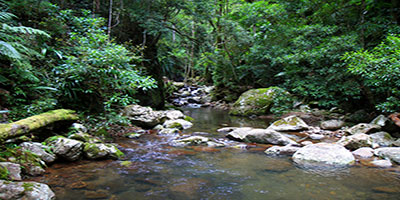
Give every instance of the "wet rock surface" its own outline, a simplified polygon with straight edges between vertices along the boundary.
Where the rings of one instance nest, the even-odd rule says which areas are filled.
[[[2,180],[0,180],[0,199],[9,200],[19,199],[28,200],[51,200],[55,199],[55,196],[54,192],[50,189],[48,185],[40,183],[32,182],[10,182]]]
[[[351,152],[346,149],[342,146],[337,144],[321,143],[317,143],[319,144],[314,144],[305,146],[298,150],[292,157],[294,162],[302,166],[309,167],[314,167],[319,165],[338,166],[345,166],[350,165],[355,163],[355,159]]]

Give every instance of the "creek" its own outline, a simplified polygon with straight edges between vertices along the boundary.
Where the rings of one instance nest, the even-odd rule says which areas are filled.
[[[325,169],[303,169],[295,166],[289,157],[273,157],[265,155],[263,151],[268,146],[238,143],[240,148],[216,148],[196,146],[180,147],[173,147],[169,145],[171,137],[154,134],[146,134],[137,139],[121,139],[117,141],[126,155],[125,161],[80,161],[72,163],[60,163],[50,166],[46,171],[46,175],[31,180],[48,184],[56,194],[57,199],[119,199],[123,200],[132,199],[277,199],[400,199],[400,170],[399,166],[387,169],[372,168],[359,165],[347,168]],[[229,116],[226,111],[222,111],[209,108],[185,108],[183,113],[194,118],[194,126],[181,134],[196,134],[208,137],[224,138],[223,134],[217,133],[216,129],[226,126],[245,126],[265,128],[269,125],[270,121],[263,119],[252,119]]]

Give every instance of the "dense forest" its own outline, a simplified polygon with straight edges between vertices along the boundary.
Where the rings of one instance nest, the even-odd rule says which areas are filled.
[[[400,26],[400,2],[393,0],[272,0],[257,1],[247,0],[204,0],[200,1],[166,0],[27,0],[7,1],[1,0],[0,26],[0,109],[8,121],[57,108],[71,108],[84,113],[99,113],[105,116],[116,116],[115,109],[135,102],[163,109],[165,98],[171,90],[165,79],[215,86],[212,99],[233,102],[247,89],[277,86],[284,88],[305,104],[311,104],[320,108],[338,107],[347,111],[362,109],[370,111],[388,113],[399,111],[400,77]]]

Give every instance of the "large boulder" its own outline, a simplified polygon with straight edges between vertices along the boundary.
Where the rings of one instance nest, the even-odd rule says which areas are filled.
[[[67,160],[72,161],[78,160],[81,156],[83,147],[83,142],[76,140],[70,139],[60,136],[55,136],[47,139],[46,142],[53,148],[51,148],[54,153],[58,156]]]
[[[379,131],[382,128],[379,125],[373,124],[360,123],[346,130],[346,132],[347,132],[351,135],[357,134],[361,133],[368,134]]]
[[[372,140],[370,136],[366,134],[361,133],[353,135],[343,137],[336,143],[343,146],[347,148],[347,149],[354,150],[358,149],[362,147],[371,147],[372,145]]]
[[[85,143],[83,150],[85,157],[89,159],[107,159],[109,158],[114,159],[118,159],[124,155],[117,147],[111,144],[97,143]]]
[[[22,180],[21,175],[21,167],[19,164],[8,162],[0,162],[0,177],[9,179],[10,180],[18,180],[16,181]]]
[[[342,146],[337,144],[325,143],[316,143],[318,144],[313,144],[303,147],[297,151],[292,157],[294,162],[302,166],[308,167],[329,166],[344,166],[353,164],[355,161],[355,159],[351,152]]]
[[[45,161],[47,163],[51,163],[55,161],[56,159],[56,155],[50,151],[50,147],[47,146],[37,142],[25,142],[21,144],[20,145],[23,150],[27,150],[35,154],[41,158],[41,160]]]
[[[228,127],[224,130],[220,129],[218,131],[223,133],[224,132],[228,132],[226,136],[228,138],[232,140],[239,141],[244,141],[246,137],[251,130],[253,130],[253,128],[247,127],[236,128],[232,127]],[[227,131],[232,130],[229,132]]]
[[[374,153],[375,155],[386,159],[389,159],[397,163],[398,164],[400,164],[400,147],[384,147],[376,149],[375,148]]]
[[[0,181],[0,199],[5,200],[13,200],[17,199],[24,200],[51,200],[55,199],[55,195],[53,191],[50,189],[48,185],[40,183],[34,182],[12,182],[1,180]]]
[[[340,120],[329,120],[321,122],[321,125],[320,125],[322,129],[329,130],[336,130],[342,128],[344,125],[345,124],[344,121]]]
[[[162,124],[165,119],[165,113],[162,111],[154,111],[153,109],[149,107],[145,107],[138,105],[129,105],[124,108],[124,115],[127,116],[130,121],[134,124],[140,126],[144,128],[152,128],[158,124]]]
[[[266,144],[284,145],[293,144],[297,144],[296,142],[292,140],[280,133],[276,131],[269,129],[257,129],[246,127],[242,127],[244,128],[238,128],[229,133],[228,133],[226,137],[233,140],[246,142],[250,142]]]
[[[248,134],[245,139],[245,140],[256,143],[268,144],[281,145],[290,145],[288,144],[296,145],[297,143],[284,135],[278,132],[273,130],[263,129],[252,129]]]
[[[279,120],[272,123],[268,128],[276,131],[299,131],[308,129],[309,127],[302,119],[296,116],[292,115]]]
[[[249,116],[254,115],[259,115],[268,114],[275,98],[282,97],[287,98],[291,98],[289,93],[282,89],[277,87],[270,87],[268,88],[252,89],[247,91],[242,94],[239,98],[233,105],[230,112],[231,115]]]
[[[370,135],[370,136],[372,140],[372,144],[373,148],[384,147],[388,147],[392,146],[395,141],[394,139],[389,133],[381,131],[381,132],[374,133]]]

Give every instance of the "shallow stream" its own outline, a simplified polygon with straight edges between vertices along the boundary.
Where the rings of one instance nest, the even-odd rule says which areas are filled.
[[[303,169],[295,166],[289,157],[269,157],[262,152],[267,146],[250,144],[246,148],[172,147],[168,145],[171,138],[167,136],[159,136],[155,134],[147,134],[135,140],[125,139],[118,141],[126,155],[126,161],[80,161],[75,163],[55,164],[48,168],[45,175],[33,180],[49,184],[55,193],[58,199],[119,199],[123,200],[132,199],[235,199],[285,199],[289,200],[312,199],[400,199],[400,167],[387,169],[371,168],[359,165],[344,169],[318,170]],[[269,120],[229,117],[227,112],[205,108],[198,109],[185,109],[185,114],[195,118],[194,127],[181,134],[194,134],[223,139],[224,135],[216,132],[217,129],[226,126],[245,126],[265,128],[269,125]]]

